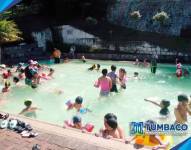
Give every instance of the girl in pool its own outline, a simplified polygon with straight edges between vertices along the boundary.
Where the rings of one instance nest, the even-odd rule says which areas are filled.
[[[121,68],[119,70],[119,84],[120,84],[122,89],[126,89],[126,82],[127,80],[126,73],[125,69]]]
[[[111,79],[107,76],[107,69],[103,69],[102,71],[102,75],[99,79],[98,77],[98,81],[97,84],[96,82],[94,86],[98,88],[99,86],[101,88],[100,92],[100,96],[108,96],[110,92],[110,90],[112,87],[112,83]]]
[[[115,138],[125,140],[125,136],[124,131],[122,128],[120,128],[118,124],[116,115],[112,114],[113,113],[109,113],[105,115],[104,118],[104,127],[105,128],[101,129],[99,134],[96,134],[96,136],[101,136],[101,137],[110,139],[111,138]]]
[[[2,93],[6,93],[10,91],[10,87],[11,85],[9,81],[6,81],[3,89],[2,88]]]
[[[36,110],[42,110],[36,107],[32,107],[32,100],[26,100],[24,103],[24,105],[27,107],[23,109],[19,114],[19,115],[23,115],[22,114],[27,117],[32,117],[36,118]]]
[[[149,102],[161,108],[160,112],[159,112],[161,116],[168,116],[169,115],[169,111],[168,107],[170,106],[170,101],[168,101],[164,99],[160,102],[160,104],[157,103],[153,101],[147,99],[143,99],[147,102]]]

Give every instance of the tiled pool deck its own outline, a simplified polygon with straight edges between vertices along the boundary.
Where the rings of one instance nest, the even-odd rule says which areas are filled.
[[[35,120],[20,116],[11,115],[11,117],[19,119],[28,123],[34,128],[34,130],[38,132],[39,134],[37,137],[33,138],[23,138],[18,134],[12,131],[5,129],[1,129],[0,132],[0,150],[31,150],[33,146],[33,145],[38,144],[41,146],[41,150],[132,150],[136,149],[131,145],[128,145],[118,141],[112,140],[108,140],[101,138],[96,137],[90,134],[81,133],[81,132],[71,129],[65,129],[59,126],[54,125],[47,123]],[[141,150],[145,150],[142,147]]]

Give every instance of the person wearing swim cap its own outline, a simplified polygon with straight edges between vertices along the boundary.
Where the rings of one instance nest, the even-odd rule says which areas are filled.
[[[98,82],[93,85],[98,88],[100,87],[100,96],[109,96],[110,92],[110,90],[112,87],[112,82],[110,78],[111,77],[107,77],[107,71],[108,73],[107,69],[103,69],[102,72],[102,76],[98,78]]]
[[[149,102],[161,108],[160,112],[159,112],[161,116],[168,116],[169,115],[169,111],[168,107],[170,106],[170,101],[166,100],[165,99],[161,100],[160,104],[154,101],[146,99],[143,99],[147,102]]]
[[[23,115],[27,117],[32,117],[36,118],[36,110],[41,110],[41,109],[36,107],[32,107],[32,100],[28,99],[30,100],[26,100],[24,103],[25,107],[19,114],[19,115]]]
[[[82,107],[83,99],[81,96],[77,96],[79,97],[76,97],[75,102],[68,107],[68,110],[75,108],[77,111],[81,111],[80,110],[83,106]]]
[[[11,85],[9,81],[6,81],[4,85],[4,88],[2,89],[2,93],[5,93],[10,92],[10,87]]]
[[[109,113],[105,115],[104,118],[104,128],[102,129],[100,129],[100,133],[98,134],[96,134],[96,136],[100,136],[104,138],[115,138],[125,140],[125,136],[124,131],[121,127],[119,127],[117,120],[117,116],[112,113]]]
[[[188,119],[187,120],[188,113],[191,117],[191,109],[190,109],[188,104],[189,100],[188,96],[185,94],[181,94],[179,95],[178,96],[178,104],[177,106],[174,110],[175,117],[176,119],[175,123],[179,123],[181,124],[186,123]]]

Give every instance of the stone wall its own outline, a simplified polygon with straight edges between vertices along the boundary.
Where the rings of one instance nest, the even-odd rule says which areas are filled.
[[[124,26],[138,30],[143,31],[156,32],[170,35],[174,35],[178,36],[181,34],[181,30],[184,29],[189,28],[189,26],[191,26],[191,0],[117,0],[117,2],[112,6],[108,9],[108,15],[107,17],[110,22],[115,24]],[[160,11],[165,11],[169,16],[169,18],[166,23],[162,25],[158,22],[152,19],[154,15],[158,12],[162,12]],[[130,15],[133,11],[139,11],[142,17],[141,18],[137,20],[133,19]],[[191,27],[190,28],[191,31]]]

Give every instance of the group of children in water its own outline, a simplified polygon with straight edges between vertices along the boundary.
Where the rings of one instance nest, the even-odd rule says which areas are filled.
[[[30,60],[28,65],[26,66],[20,63],[17,67],[10,70],[5,67],[7,66],[1,66],[0,69],[1,69],[4,86],[2,90],[3,93],[9,92],[11,84],[9,79],[12,78],[14,83],[18,84],[20,80],[25,80],[25,84],[30,86],[33,88],[37,88],[37,86],[40,82],[40,80],[48,80],[53,78],[54,69],[43,66],[39,64],[36,61]],[[123,67],[119,69],[118,73],[116,73],[117,67],[113,64],[109,73],[107,69],[102,69],[102,76],[98,78],[98,79],[94,85],[96,88],[100,88],[100,96],[109,96],[113,92],[118,93],[117,83],[121,89],[126,89],[126,83],[128,79],[126,75],[126,71]],[[124,131],[119,125],[117,120],[117,116],[112,113],[109,113],[104,116],[104,128],[100,129],[99,133],[94,134],[99,137],[103,137],[108,139],[113,138],[121,139],[127,143],[130,143],[135,140],[135,144],[136,142],[135,137],[130,140],[126,140]],[[189,102],[189,98],[186,94],[178,95],[178,106],[174,109],[174,113],[176,118],[176,123],[187,123],[187,116],[191,114],[191,102]],[[94,128],[94,125],[90,123],[82,124],[82,118],[78,115],[74,115],[71,121],[64,121],[64,127],[70,127],[82,130],[84,132],[92,132]],[[83,98],[79,96],[75,100],[75,102],[68,101],[66,104],[67,106],[67,110],[76,109],[77,112],[82,113],[90,112],[92,111],[82,105],[83,103]],[[164,99],[159,103],[149,99],[145,99],[146,102],[152,103],[160,108],[159,114],[162,116],[168,117],[170,110],[169,112],[170,101]],[[36,110],[40,109],[32,106],[32,100],[27,100],[23,103],[26,107],[18,114],[24,114],[30,117]],[[154,139],[158,146],[153,147],[153,149],[157,149],[162,147],[166,147],[169,145],[166,143],[162,143],[160,137],[153,135],[149,135],[149,138]],[[177,77],[181,77],[179,76],[182,75],[182,67],[180,62],[177,62]],[[90,71],[95,70],[99,71],[102,65],[98,64],[95,64],[91,67],[87,69]],[[135,72],[133,78],[138,79],[139,72]],[[85,57],[81,59],[85,64],[86,60]],[[144,66],[148,65],[145,59]],[[43,72],[49,70],[49,73],[45,73]],[[139,65],[137,60],[135,65]]]

